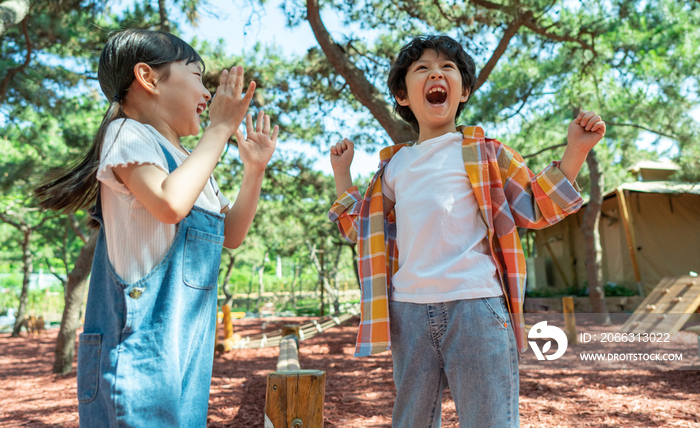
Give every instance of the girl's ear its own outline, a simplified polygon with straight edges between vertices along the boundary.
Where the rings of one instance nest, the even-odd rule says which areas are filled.
[[[148,65],[142,62],[138,62],[134,67],[135,82],[136,82],[144,89],[148,92],[152,94],[156,94],[156,90],[157,76],[156,72]]]

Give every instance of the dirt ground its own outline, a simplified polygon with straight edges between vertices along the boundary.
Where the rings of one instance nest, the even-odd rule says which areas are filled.
[[[520,381],[520,427],[700,427],[700,370],[657,371],[619,370],[615,371],[522,370]],[[327,373],[324,415],[325,427],[390,427],[392,406],[395,394],[392,378],[391,357],[388,353],[366,358],[352,358],[357,319],[352,319],[344,326],[337,327],[300,343],[300,363],[302,368],[323,370]],[[50,331],[39,337],[10,338],[8,333],[0,336],[0,427],[78,427],[75,373],[65,376],[51,375],[54,345],[57,330]],[[211,392],[208,427],[262,427],[267,374],[275,369],[278,350],[274,348],[235,350],[215,359]],[[262,331],[272,331],[289,322],[305,322],[305,318],[283,319],[266,319],[235,320],[235,331],[244,336]],[[458,427],[457,416],[450,394],[446,390],[443,400],[443,427]]]

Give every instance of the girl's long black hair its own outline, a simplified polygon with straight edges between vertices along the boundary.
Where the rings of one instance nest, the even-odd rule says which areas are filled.
[[[204,64],[201,58],[193,48],[181,39],[167,32],[135,29],[129,29],[118,32],[109,39],[101,53],[98,69],[98,79],[102,91],[107,98],[110,104],[90,147],[83,157],[72,165],[60,170],[50,179],[35,189],[35,194],[39,200],[39,206],[44,209],[50,209],[65,212],[70,212],[94,205],[98,193],[99,183],[96,177],[99,166],[103,142],[108,127],[114,119],[127,118],[122,108],[122,102],[128,98],[128,91],[135,78],[133,66],[142,62],[157,70],[161,70],[160,82],[168,78],[170,63],[180,61],[199,62],[204,72]]]

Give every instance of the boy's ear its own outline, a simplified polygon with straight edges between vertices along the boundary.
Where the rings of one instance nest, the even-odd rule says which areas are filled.
[[[395,97],[396,100],[399,105],[404,107],[409,106],[409,101],[407,96],[406,98],[406,94],[405,91],[398,91],[398,92]]]
[[[142,62],[138,62],[134,67],[135,80],[143,89],[152,94],[156,94],[156,85],[158,76],[155,71],[148,65]]]
[[[463,91],[463,93],[460,99],[460,102],[467,102],[469,98],[470,94],[469,90],[468,88],[464,88]]]

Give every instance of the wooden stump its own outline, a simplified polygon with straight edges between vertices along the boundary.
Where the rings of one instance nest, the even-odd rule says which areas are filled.
[[[577,337],[573,297],[567,296],[562,298],[563,311],[566,331],[568,339],[569,344],[577,344]]]
[[[323,428],[323,407],[325,391],[325,372],[316,370],[296,370],[294,371],[274,372],[268,375],[265,410],[265,428]]]

